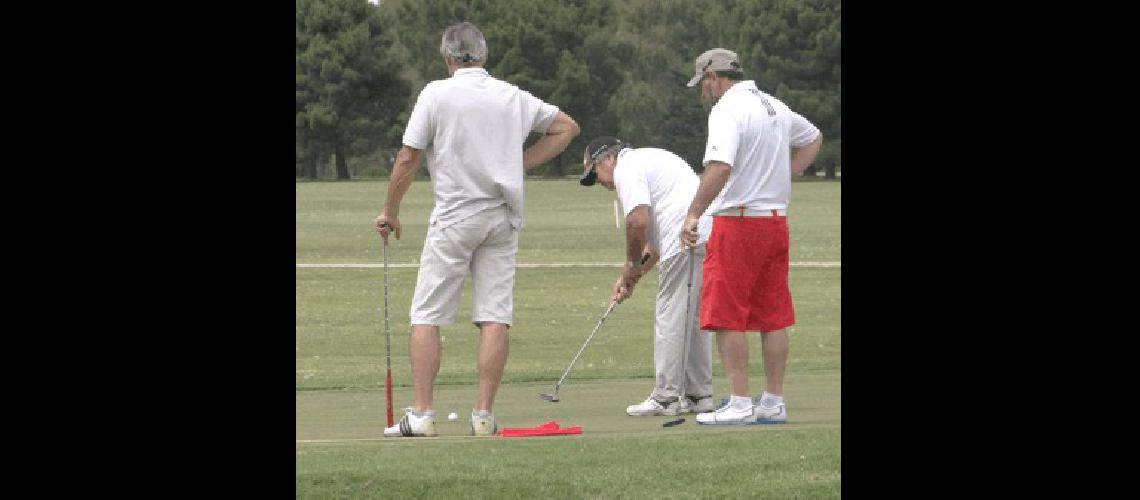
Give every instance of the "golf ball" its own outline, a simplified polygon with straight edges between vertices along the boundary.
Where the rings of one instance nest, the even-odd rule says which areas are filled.
[[[457,413],[453,412],[448,414],[448,420],[453,422],[458,420],[458,416]]]

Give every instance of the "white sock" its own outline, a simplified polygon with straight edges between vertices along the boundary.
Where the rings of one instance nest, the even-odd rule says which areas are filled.
[[[752,399],[747,396],[743,396],[731,395],[730,401],[729,403],[732,408],[739,410],[745,410],[751,408],[753,405]]]
[[[473,417],[486,418],[493,416],[492,412],[488,410],[479,410],[477,411],[473,409],[472,414]]]
[[[761,401],[765,401],[770,404],[765,405],[767,406],[772,406],[777,405],[783,403],[783,399],[781,395],[775,395],[765,391],[762,394]]]
[[[434,410],[415,411],[414,408],[411,413],[414,417],[419,418],[431,417],[433,418],[435,414]]]

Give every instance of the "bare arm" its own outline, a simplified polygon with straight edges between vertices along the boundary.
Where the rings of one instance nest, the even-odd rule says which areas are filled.
[[[633,289],[642,276],[656,264],[659,256],[648,243],[649,210],[647,205],[639,205],[626,216],[626,249],[627,257],[625,263],[612,292],[611,299],[620,303],[632,295]]]
[[[649,258],[642,265],[643,269],[647,271],[650,269],[652,269],[659,260],[659,254],[657,251],[653,250],[651,246],[647,243],[644,248],[643,253],[643,259],[644,255],[648,254]]]
[[[687,214],[689,218],[695,219],[702,215],[711,203],[719,194],[724,187],[731,173],[731,167],[725,163],[717,161],[710,161],[701,176],[699,186]]]
[[[815,141],[809,144],[799,148],[791,147],[791,167],[793,175],[800,175],[813,161],[821,148],[822,140],[822,133],[820,133]]]
[[[560,111],[547,130],[546,135],[524,151],[524,170],[529,171],[553,158],[562,152],[576,136],[580,133],[580,129],[576,122],[568,115]]]
[[[649,220],[648,205],[639,205],[626,216],[626,262],[627,266],[633,265],[639,267],[643,267],[638,264],[641,260],[647,246]]]
[[[398,240],[401,234],[401,228],[398,217],[401,200],[409,188],[422,161],[423,151],[404,145],[399,151],[390,176],[386,201],[381,214],[375,221],[374,226],[381,235],[387,241],[388,232],[394,232]]]
[[[643,274],[655,264],[656,260],[647,242],[649,218],[647,205],[639,205],[626,216],[626,249],[627,257],[621,273],[616,281],[611,298],[620,303],[630,296],[633,289]]]
[[[697,228],[699,218],[724,187],[731,173],[731,168],[725,163],[717,161],[709,161],[701,177],[698,189],[690,205],[680,236],[682,248],[686,250],[696,245],[699,238]]]

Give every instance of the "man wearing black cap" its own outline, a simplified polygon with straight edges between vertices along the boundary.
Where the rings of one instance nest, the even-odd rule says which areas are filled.
[[[719,47],[702,53],[695,61],[695,73],[687,86],[699,86],[701,100],[713,104],[708,120],[708,138],[703,162],[705,167],[699,187],[688,209],[680,237],[685,248],[699,243],[698,219],[710,213],[714,221],[704,265],[705,278],[700,309],[700,327],[716,332],[717,342],[732,394],[727,403],[715,411],[696,416],[697,423],[709,425],[785,424],[788,415],[783,398],[783,381],[788,352],[787,328],[794,323],[794,310],[788,285],[789,245],[786,213],[791,193],[791,176],[806,170],[818,152],[823,137],[815,126],[774,97],[759,90],[753,80],[743,80],[743,68],[736,53]],[[748,389],[748,349],[746,332],[760,332],[766,390],[753,400]]]
[[[713,411],[711,337],[699,331],[697,310],[700,301],[701,273],[699,262],[705,253],[704,244],[712,221],[705,217],[693,252],[681,252],[678,235],[689,203],[696,192],[699,180],[689,165],[681,158],[666,150],[654,148],[635,148],[613,137],[599,137],[587,145],[583,160],[584,171],[579,183],[589,187],[597,182],[617,193],[626,214],[626,263],[612,290],[611,299],[620,303],[630,296],[641,277],[660,260],[659,287],[656,299],[655,341],[654,350],[656,386],[645,401],[628,407],[626,413],[632,416],[675,415],[686,412],[695,413]],[[648,252],[652,257],[642,265],[640,257]]]

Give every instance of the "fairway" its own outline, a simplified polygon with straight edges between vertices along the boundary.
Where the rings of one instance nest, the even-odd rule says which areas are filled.
[[[582,426],[583,435],[529,438],[475,438],[466,436],[468,415],[474,400],[477,331],[470,323],[470,281],[466,283],[458,323],[442,328],[443,356],[435,393],[438,438],[384,439],[384,273],[381,240],[370,225],[384,203],[386,181],[296,182],[296,492],[298,497],[457,498],[705,498],[709,497],[838,498],[840,481],[840,204],[841,182],[794,182],[789,215],[791,258],[790,285],[796,308],[796,325],[789,329],[790,349],[785,385],[790,423],[776,426],[712,427],[697,425],[692,414],[677,428],[660,427],[669,417],[627,417],[623,409],[646,398],[653,385],[653,307],[657,272],[651,272],[629,300],[615,308],[561,387],[557,404],[538,399],[537,394],[550,391],[604,311],[623,256],[624,233],[614,225],[613,194],[599,187],[585,189],[573,181],[527,179],[525,224],[520,236],[510,354],[494,409],[501,427],[530,427],[555,419],[561,426]],[[415,182],[405,197],[401,209],[402,238],[389,244],[389,316],[396,419],[412,401],[407,337],[409,308],[432,199],[428,182]],[[758,337],[751,342],[750,389],[755,394],[764,388]],[[727,383],[714,345],[714,389],[717,400],[727,394]],[[459,422],[447,422],[446,413],[459,412]]]

